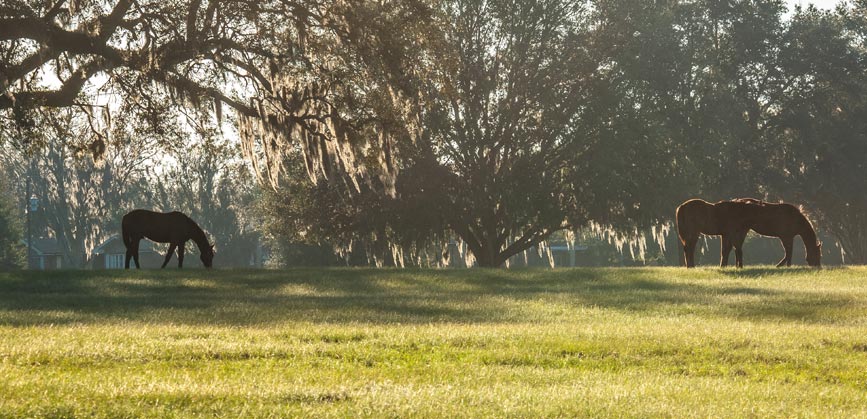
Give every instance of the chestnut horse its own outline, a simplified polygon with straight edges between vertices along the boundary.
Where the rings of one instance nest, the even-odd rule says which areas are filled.
[[[205,267],[211,268],[214,254],[213,245],[209,243],[204,232],[191,218],[180,212],[161,213],[140,209],[135,209],[122,217],[122,236],[126,249],[125,268],[130,269],[130,258],[134,259],[136,268],[140,268],[139,261],[139,242],[143,237],[155,242],[171,243],[161,268],[165,268],[176,248],[178,255],[178,267],[182,268],[184,257],[185,244],[189,240],[193,240],[201,252],[200,258]]]
[[[696,245],[700,234],[721,236],[721,252],[720,267],[727,267],[729,254],[734,246],[737,267],[743,267],[743,257],[742,246],[748,231],[752,230],[761,235],[780,238],[786,254],[777,266],[791,266],[793,242],[796,235],[800,235],[805,245],[807,263],[811,266],[820,266],[821,245],[810,222],[800,210],[792,205],[784,203],[774,204],[751,198],[742,198],[729,201],[721,201],[714,204],[698,199],[692,199],[685,202],[676,209],[676,217],[678,234],[684,250],[685,263],[688,268],[695,266],[694,255]]]

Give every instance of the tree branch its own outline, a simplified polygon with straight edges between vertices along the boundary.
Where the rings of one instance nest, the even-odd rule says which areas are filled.
[[[110,67],[102,58],[97,58],[86,64],[80,68],[68,79],[63,84],[58,90],[34,91],[28,91],[16,93],[12,95],[0,96],[0,109],[7,109],[13,107],[16,103],[37,104],[41,106],[54,107],[63,107],[73,105],[78,94],[86,82],[94,75]]]

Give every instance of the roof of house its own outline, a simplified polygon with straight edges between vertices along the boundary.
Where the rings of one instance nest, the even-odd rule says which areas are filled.
[[[126,249],[124,243],[120,239],[120,235],[114,234],[101,243],[93,249],[93,254],[116,253],[125,253]],[[146,252],[155,252],[153,248],[153,243],[149,240],[141,240],[139,247],[139,253]]]
[[[569,251],[569,247],[566,245],[552,245],[548,247],[551,249],[549,250],[556,251]],[[587,250],[589,246],[581,245],[574,245],[573,247],[576,251],[580,251]]]
[[[32,248],[35,254],[40,255],[58,255],[63,253],[61,248],[56,238],[38,238],[33,240]],[[28,243],[26,239],[22,239],[21,242],[23,245],[27,246]]]

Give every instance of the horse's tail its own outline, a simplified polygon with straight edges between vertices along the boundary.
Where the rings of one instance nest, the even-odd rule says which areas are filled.
[[[122,219],[121,228],[121,237],[125,246],[128,250],[131,248],[132,240],[131,236],[128,231],[129,227],[125,215]]]
[[[680,251],[680,256],[679,258],[682,264],[681,266],[688,266],[688,263],[686,253],[686,240],[693,234],[689,220],[689,215],[686,214],[691,211],[686,208],[695,206],[695,200],[690,200],[685,202],[676,208],[676,215],[675,219],[676,223],[676,228],[678,236],[678,243]]]
[[[681,205],[676,208],[676,215],[675,219],[676,223],[676,227],[678,235],[679,241],[682,241],[683,235],[681,231],[685,225],[685,215],[683,209],[684,205]]]
[[[681,228],[683,221],[682,215],[681,206],[678,206],[676,210],[676,215],[675,220],[678,239],[679,256],[680,266],[687,266],[687,261],[685,251],[685,247],[682,239],[681,232]]]

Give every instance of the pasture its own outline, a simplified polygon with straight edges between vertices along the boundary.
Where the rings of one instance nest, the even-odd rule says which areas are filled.
[[[278,271],[213,270],[20,272],[0,274],[0,418],[233,417],[867,417],[867,268],[822,269],[761,267],[738,270],[665,268],[544,270],[427,270],[305,269]]]

